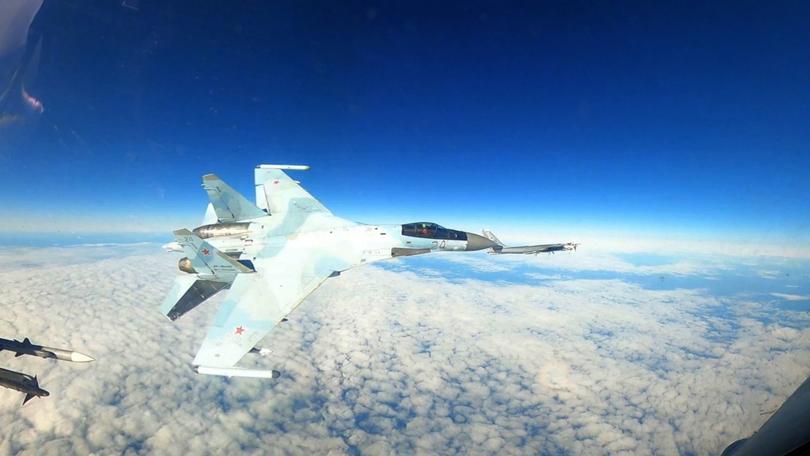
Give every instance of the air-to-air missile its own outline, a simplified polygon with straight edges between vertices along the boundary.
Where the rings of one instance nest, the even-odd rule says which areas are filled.
[[[193,371],[199,374],[223,376],[228,377],[240,377],[276,379],[280,377],[280,372],[275,370],[260,370],[235,367],[227,368],[223,368],[200,366],[194,366]]]
[[[23,401],[23,405],[33,398],[43,396],[49,396],[49,392],[39,387],[37,378],[29,375],[0,368],[0,385],[9,388],[25,393],[26,395]]]
[[[17,357],[24,355],[29,355],[44,358],[51,358],[73,362],[89,362],[94,361],[94,358],[79,352],[68,350],[32,344],[27,337],[23,341],[11,340],[0,338],[0,351],[5,350],[15,352]]]
[[[0,338],[0,351],[4,350],[14,352],[16,357],[27,355],[81,363],[95,361],[91,356],[75,351],[55,348],[33,344],[27,337],[22,341],[12,340]],[[39,387],[37,377],[0,368],[0,386],[10,388],[26,394],[23,405],[34,397],[49,396],[49,392]]]

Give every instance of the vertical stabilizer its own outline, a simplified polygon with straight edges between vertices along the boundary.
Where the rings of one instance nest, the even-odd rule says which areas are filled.
[[[482,232],[483,236],[502,247],[505,245],[489,230],[485,229]]]
[[[269,211],[270,215],[288,214],[295,213],[302,214],[319,212],[328,214],[332,214],[326,207],[300,186],[298,182],[290,178],[283,170],[306,170],[310,167],[303,165],[269,165],[263,164],[257,166],[254,172],[256,189],[256,198],[258,206]]]
[[[219,222],[237,222],[256,218],[268,215],[267,214],[236,191],[214,174],[208,174],[203,177],[203,187],[207,193],[214,211]]]
[[[490,230],[484,229],[482,233],[484,237],[496,244],[489,249],[487,253],[494,254],[499,254],[503,251],[504,245]]]
[[[208,203],[204,217],[200,225],[209,225],[218,223],[218,218],[212,203]]]

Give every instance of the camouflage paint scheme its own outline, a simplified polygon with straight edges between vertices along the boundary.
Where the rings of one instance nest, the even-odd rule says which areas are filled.
[[[281,169],[307,169],[282,165],[261,165],[255,169],[256,203],[252,203],[215,176],[210,174],[203,177],[203,185],[211,202],[202,226],[193,231],[177,230],[174,250],[182,249],[186,256],[179,265],[184,275],[179,275],[161,307],[162,312],[174,320],[223,288],[230,288],[192,364],[212,368],[231,368],[250,351],[287,315],[328,278],[353,267],[395,257],[441,251],[464,251],[485,249],[495,246],[493,242],[479,235],[446,229],[430,224],[448,234],[448,239],[403,235],[403,225],[371,225],[354,222],[335,216]],[[225,375],[239,375],[230,370]]]

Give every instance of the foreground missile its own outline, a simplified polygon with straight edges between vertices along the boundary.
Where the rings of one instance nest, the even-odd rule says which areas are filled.
[[[37,378],[21,373],[0,368],[0,385],[9,388],[25,393],[26,395],[23,401],[23,405],[33,398],[43,396],[49,396],[49,392],[39,387]]]
[[[0,351],[5,350],[15,352],[17,356],[28,355],[46,358],[51,358],[73,362],[89,362],[94,361],[94,358],[79,352],[37,345],[32,344],[27,337],[22,341],[4,339],[0,338]]]

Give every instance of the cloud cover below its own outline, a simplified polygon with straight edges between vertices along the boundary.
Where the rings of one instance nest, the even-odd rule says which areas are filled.
[[[784,311],[746,297],[716,297],[703,290],[651,290],[620,280],[550,280],[517,284],[476,280],[453,281],[409,270],[409,261],[399,263],[400,272],[377,267],[358,268],[328,281],[262,343],[274,351],[270,358],[248,357],[243,362],[282,370],[278,382],[198,376],[188,367],[221,296],[173,324],[156,310],[175,273],[175,257],[145,245],[128,249],[123,257],[111,246],[21,250],[0,259],[3,317],[0,334],[5,337],[30,336],[35,342],[85,351],[98,359],[88,366],[4,356],[3,366],[36,375],[52,395],[21,408],[19,393],[0,389],[0,423],[6,431],[0,443],[0,454],[247,453],[298,454],[303,452],[461,454],[623,454],[717,453],[730,442],[749,434],[768,418],[760,412],[774,410],[809,373],[810,336],[807,313]],[[502,260],[485,257],[477,265],[448,262],[438,258],[433,268],[488,268]]]

